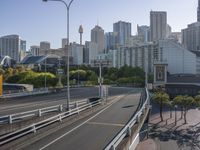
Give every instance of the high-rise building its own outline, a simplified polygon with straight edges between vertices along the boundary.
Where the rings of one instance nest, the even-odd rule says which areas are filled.
[[[100,26],[96,25],[91,31],[91,42],[98,44],[98,52],[99,54],[104,52],[104,46],[105,48],[104,43],[104,31]]]
[[[105,49],[107,50],[111,50],[116,49],[117,37],[117,32],[109,32],[105,33]]]
[[[93,42],[89,42],[87,41],[85,42],[84,53],[84,63],[87,64],[91,65],[92,61],[96,59],[97,59],[98,53],[98,44]]]
[[[200,33],[199,35],[200,31],[200,22],[194,22],[196,23],[189,24],[187,28],[182,30],[182,43],[185,48],[191,51],[193,51],[200,50]]]
[[[36,45],[30,47],[30,51],[33,56],[39,56],[40,47],[38,46],[34,46]]]
[[[197,21],[200,22],[200,0],[198,0],[198,4],[197,13]]]
[[[142,37],[143,38],[143,42],[149,42],[150,40],[150,27],[145,25],[141,26],[137,26],[137,30],[138,36]]]
[[[117,34],[117,42],[116,44],[123,46],[127,43],[126,42],[128,39],[129,38],[131,37],[131,23],[122,21],[120,21],[113,24],[113,32],[116,32]]]
[[[166,32],[166,38],[169,38],[172,33],[172,29],[170,25],[168,24],[167,23]]]
[[[0,38],[0,54],[1,56],[5,56],[7,55],[14,59],[17,62],[19,62],[25,57],[26,53],[26,41],[20,39],[19,35],[6,35],[8,36],[4,36]]]
[[[40,49],[43,50],[49,50],[50,48],[50,42],[45,41],[41,41],[43,42],[40,42]]]
[[[65,48],[67,44],[67,38],[63,38],[62,41],[62,48]]]
[[[70,51],[71,49],[70,53],[71,51],[71,55],[73,58],[73,64],[76,65],[82,65],[83,63],[83,46],[79,44],[75,43],[72,43],[70,46]]]
[[[151,41],[156,41],[160,39],[164,39],[166,38],[167,30],[166,32],[167,28],[167,12],[161,11],[151,11],[150,14],[150,23],[151,37]]]

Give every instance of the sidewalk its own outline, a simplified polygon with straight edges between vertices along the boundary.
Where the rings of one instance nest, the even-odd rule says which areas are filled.
[[[177,110],[177,125],[175,125],[175,114],[173,110],[172,114],[172,118],[170,118],[170,112],[166,110],[163,113],[163,117],[164,121],[162,123],[160,120],[160,116],[158,111],[159,107],[157,106],[153,106],[153,108],[150,119],[150,138],[141,142],[138,146],[136,150],[177,150],[179,149],[186,150],[190,149],[195,150],[199,150],[200,148],[200,110],[196,109],[192,109],[188,111],[187,116],[187,124],[184,124],[184,119],[180,119],[181,117],[181,112]]]

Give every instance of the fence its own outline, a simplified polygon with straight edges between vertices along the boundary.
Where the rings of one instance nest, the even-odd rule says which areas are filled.
[[[130,120],[126,125],[115,137],[105,148],[104,150],[115,150],[116,148],[122,141],[126,136],[130,136],[131,134],[131,130],[133,126],[137,123],[140,117],[144,112],[147,107],[148,107],[149,103],[149,94],[147,89],[145,89],[145,95],[141,95],[141,102],[142,100],[141,106],[140,108],[134,116]],[[137,137],[136,139],[132,144],[133,144],[135,143],[134,142],[138,142]],[[136,144],[134,145],[137,145],[137,143]]]
[[[0,137],[0,145],[3,145],[16,139],[31,133],[35,133],[40,129],[56,122],[60,122],[65,118],[66,118],[75,114],[79,114],[80,112],[95,106],[100,104],[102,101],[100,98],[99,100],[92,102],[90,102],[81,106],[79,106],[68,111],[49,118],[45,120],[41,121],[26,127],[11,133],[4,135]]]
[[[37,116],[40,117],[43,115],[47,114],[51,112],[57,112],[55,111],[61,112],[67,108],[67,105],[63,104],[61,105],[59,105],[47,107],[24,112],[13,114],[2,116],[0,118],[0,124],[3,124],[7,123],[12,124],[14,122],[18,121],[18,122],[23,120],[23,119]],[[75,101],[70,103],[70,107],[71,109],[88,103],[88,99],[83,99],[85,100]]]

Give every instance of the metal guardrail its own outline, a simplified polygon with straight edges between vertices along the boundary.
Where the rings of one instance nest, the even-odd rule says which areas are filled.
[[[39,109],[37,109],[29,111],[17,113],[3,116],[0,116],[0,124],[8,124],[6,123],[12,124],[12,123],[17,121],[17,122],[21,121],[26,118],[33,117],[38,117],[36,116],[40,117],[45,114],[52,112],[56,112],[57,111],[61,112],[67,108],[67,105],[63,104],[60,105],[52,106]],[[76,108],[80,106],[88,103],[88,99],[83,99],[83,100],[71,102],[70,105],[71,110],[72,108]]]
[[[101,98],[100,100],[95,101],[72,109],[66,112],[64,112],[55,116],[51,117],[47,119],[36,123],[21,129],[11,133],[4,135],[0,137],[0,145],[3,145],[14,140],[26,135],[30,133],[36,133],[37,131],[38,130],[49,125],[59,121],[60,122],[65,118],[66,118],[75,114],[79,114],[80,112],[95,106],[100,104],[102,102]]]
[[[27,96],[41,94],[49,93],[51,91],[47,88],[42,88],[44,89],[35,89],[32,91],[24,91],[15,93],[3,94],[0,98],[11,98],[18,97]]]
[[[129,135],[127,136],[131,135],[131,129],[138,121],[141,115],[142,115],[149,104],[149,94],[147,89],[145,89],[145,95],[146,93],[145,99],[146,97],[145,101],[144,101],[142,106],[137,112],[134,116],[119,133],[115,137],[104,149],[105,150],[115,150],[116,148],[127,135]],[[141,95],[141,99],[143,99],[143,97],[142,97],[143,95]]]

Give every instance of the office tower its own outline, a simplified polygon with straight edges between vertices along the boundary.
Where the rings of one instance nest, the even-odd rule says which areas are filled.
[[[182,43],[185,48],[191,51],[193,51],[200,50],[200,33],[199,35],[200,31],[200,22],[194,22],[196,23],[189,24],[187,28],[182,30]]]
[[[44,41],[42,42],[40,42],[40,49],[43,50],[49,50],[50,48],[50,42]]]
[[[123,46],[126,44],[126,41],[129,40],[127,39],[131,37],[131,23],[126,22],[122,21],[120,21],[118,22],[113,24],[113,32],[116,32],[117,34],[117,43],[115,44]]]
[[[84,52],[84,63],[87,64],[91,65],[93,60],[97,59],[98,53],[98,44],[93,42],[86,41],[85,43]]]
[[[63,38],[62,41],[62,48],[65,48],[67,44],[67,38]]]
[[[151,41],[156,41],[160,39],[164,39],[166,38],[167,22],[167,12],[159,11],[151,11],[150,14],[150,23],[151,37]]]
[[[91,31],[91,42],[98,44],[98,52],[99,54],[104,52],[104,46],[105,48],[104,43],[104,31],[100,26],[96,25]]]
[[[0,54],[1,56],[5,56],[7,55],[14,59],[16,62],[20,62],[25,56],[26,52],[26,41],[20,39],[19,35],[6,35],[8,36],[4,36],[0,38]]]
[[[116,49],[117,37],[117,32],[107,32],[109,33],[105,33],[105,49],[107,50],[111,50]]]
[[[34,56],[39,56],[40,47],[38,46],[31,46],[30,49],[31,54]]]
[[[168,24],[167,23],[166,34],[166,38],[169,38],[172,32],[172,29],[170,25]]]
[[[73,58],[73,64],[76,65],[82,65],[83,63],[83,45],[82,45],[75,43],[71,43],[69,48],[70,48],[71,55]]]
[[[83,28],[81,24],[79,28],[80,40],[80,45],[82,45],[82,40]]]
[[[197,13],[197,21],[200,22],[200,0],[198,0],[198,4]]]
[[[141,26],[138,26],[137,24],[137,30],[138,36],[142,37],[144,43],[145,42],[149,42],[150,40],[150,27],[145,25]]]

